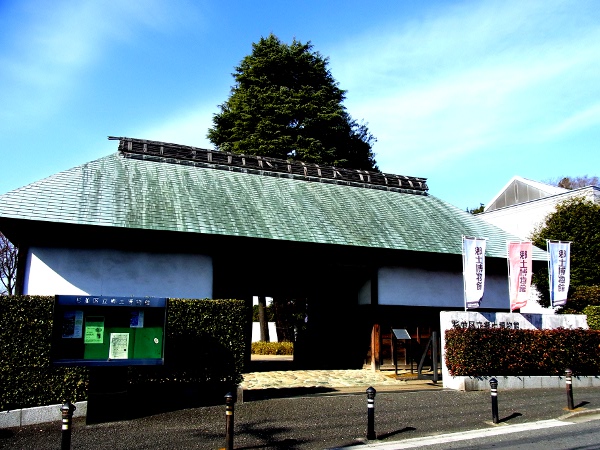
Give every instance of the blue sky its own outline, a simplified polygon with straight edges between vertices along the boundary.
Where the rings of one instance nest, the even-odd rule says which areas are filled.
[[[315,49],[328,58],[333,76],[347,92],[346,107],[354,119],[365,121],[378,140],[373,149],[381,171],[428,178],[430,193],[463,209],[488,202],[515,174],[541,182],[563,176],[600,175],[600,3],[596,0],[389,1],[373,2],[367,6],[363,1],[212,1],[158,0],[62,1],[0,0],[0,194],[116,151],[117,143],[106,139],[110,134],[212,148],[205,136],[218,105],[228,98],[234,68],[260,37],[273,33],[283,41],[311,41]]]

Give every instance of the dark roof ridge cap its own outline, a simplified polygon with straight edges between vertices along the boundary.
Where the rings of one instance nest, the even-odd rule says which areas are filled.
[[[283,173],[295,174],[301,177],[314,177],[326,179],[337,179],[360,184],[392,187],[415,191],[422,193],[429,191],[425,178],[391,174],[360,169],[350,169],[292,160],[287,160],[257,155],[238,154],[227,152],[171,143],[133,138],[108,136],[108,140],[119,140],[119,152],[123,154],[151,156],[163,158],[223,164],[227,165],[268,170]]]

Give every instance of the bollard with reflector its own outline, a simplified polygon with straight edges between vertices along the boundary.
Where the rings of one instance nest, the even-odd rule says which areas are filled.
[[[497,392],[498,382],[496,378],[491,378],[489,382],[490,384],[490,388],[492,409],[493,423],[495,424],[499,423],[498,407],[498,403]]]
[[[367,394],[367,408],[368,418],[367,439],[372,440],[376,439],[375,427],[374,426],[374,410],[375,406],[374,403],[376,391],[373,387],[369,387],[366,392]]]
[[[231,391],[225,395],[226,411],[226,427],[225,450],[233,450],[234,426],[234,399]]]
[[[69,402],[71,401],[67,401],[60,407],[62,419],[61,444],[61,450],[70,450],[71,446],[71,429],[73,412],[77,408]]]
[[[568,410],[573,410],[574,408],[573,396],[572,385],[572,370],[568,368],[565,370],[566,386],[567,398],[568,406]]]

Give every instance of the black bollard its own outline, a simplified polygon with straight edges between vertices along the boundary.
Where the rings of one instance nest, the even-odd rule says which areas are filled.
[[[492,413],[493,419],[493,423],[495,424],[499,423],[498,407],[498,403],[497,392],[498,382],[495,378],[491,378],[489,382],[490,384],[491,392],[490,390],[491,395]]]
[[[374,424],[374,410],[375,406],[374,403],[376,391],[373,387],[369,387],[366,392],[367,394],[368,420],[367,439],[372,440],[376,439],[376,436]]]
[[[565,370],[566,382],[567,401],[568,403],[568,410],[573,410],[574,408],[573,396],[572,385],[572,370],[568,368]]]
[[[225,395],[226,411],[226,437],[225,450],[233,450],[234,426],[234,400],[233,396],[230,392]]]
[[[60,407],[62,418],[61,447],[61,450],[70,450],[71,446],[71,433],[72,417],[74,410],[77,408],[69,402],[71,401],[67,401]]]

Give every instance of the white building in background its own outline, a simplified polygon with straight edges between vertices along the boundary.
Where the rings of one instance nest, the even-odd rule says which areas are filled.
[[[594,202],[600,204],[600,186],[591,186],[570,190],[516,176],[511,179],[485,207],[483,213],[477,214],[478,217],[524,240],[529,240],[534,231],[545,222],[546,217],[553,212],[558,204],[570,199],[581,197]],[[527,306],[520,311],[524,313],[548,313],[549,308],[543,308],[535,301],[530,300]]]
[[[528,240],[536,228],[544,223],[546,217],[555,210],[557,204],[576,197],[581,197],[600,204],[600,186],[591,186],[570,190],[516,176],[511,179],[485,207],[484,212],[476,216],[524,240]]]

